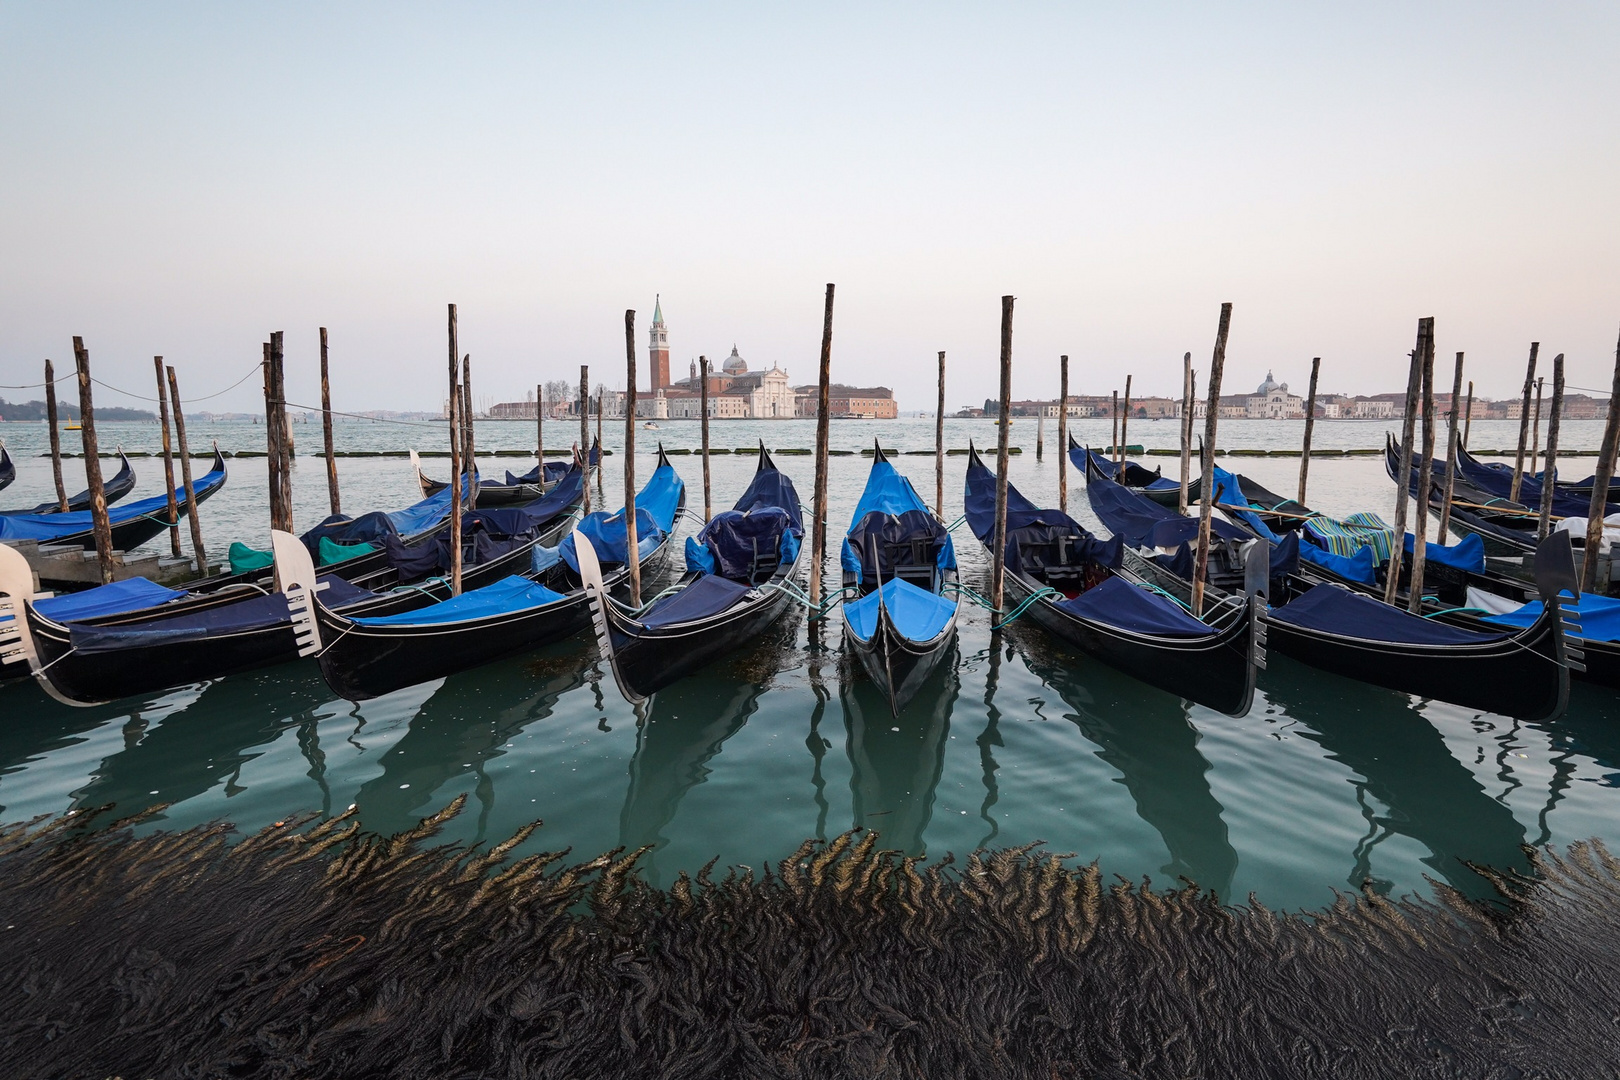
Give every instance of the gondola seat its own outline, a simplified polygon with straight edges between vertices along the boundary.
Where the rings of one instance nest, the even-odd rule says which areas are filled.
[[[701,571],[752,586],[769,580],[784,563],[792,563],[798,552],[800,539],[791,516],[780,507],[762,506],[745,512],[730,510],[716,514],[697,536],[687,541],[687,569]]]
[[[849,533],[844,541],[842,561],[847,585],[856,585],[863,594],[876,589],[881,583],[897,578],[928,592],[935,592],[939,575],[954,557],[949,546],[949,534],[935,516],[923,510],[910,510],[897,515],[876,511],[868,513]]]

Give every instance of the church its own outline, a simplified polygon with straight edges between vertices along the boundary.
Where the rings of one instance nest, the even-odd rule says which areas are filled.
[[[792,419],[796,414],[795,394],[786,371],[774,364],[768,369],[752,371],[734,343],[730,354],[716,370],[712,365],[708,379],[708,412],[711,419]],[[662,314],[660,297],[655,303],[654,319],[649,334],[649,365],[652,375],[652,400],[644,410],[638,402],[638,414],[659,417],[698,419],[702,411],[702,384],[696,360],[691,361],[689,378],[674,382],[670,380],[668,333]]]

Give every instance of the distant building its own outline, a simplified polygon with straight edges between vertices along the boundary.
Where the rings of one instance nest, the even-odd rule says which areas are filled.
[[[898,409],[891,389],[886,387],[853,387],[842,384],[834,384],[829,387],[829,409],[831,416],[854,415],[879,419],[894,419],[898,417]],[[812,385],[795,388],[797,416],[815,417],[818,406],[818,387]]]
[[[655,396],[657,391],[670,387],[670,376],[668,334],[661,310],[661,296],[656,296],[654,317],[649,332],[649,356],[650,384]]]

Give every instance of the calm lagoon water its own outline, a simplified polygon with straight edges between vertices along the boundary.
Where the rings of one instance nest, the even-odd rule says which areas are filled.
[[[310,661],[97,708],[67,709],[26,683],[0,688],[0,821],[114,803],[120,815],[166,803],[154,827],[180,827],[222,818],[251,830],[303,810],[332,814],[355,803],[365,828],[393,832],[466,793],[469,809],[446,830],[457,841],[497,841],[536,817],[546,821],[530,847],[572,847],[579,855],[652,844],[644,872],[658,884],[717,858],[722,866],[780,860],[806,836],[830,836],[857,825],[881,831],[885,845],[931,856],[1040,841],[1121,875],[1169,887],[1188,879],[1239,902],[1252,892],[1272,907],[1315,908],[1368,879],[1387,892],[1424,892],[1427,877],[1483,893],[1464,861],[1523,869],[1522,846],[1620,835],[1620,698],[1577,683],[1568,717],[1540,726],[1412,698],[1317,672],[1274,654],[1250,715],[1235,721],[1150,689],[1021,625],[993,637],[985,611],[965,608],[956,659],[897,721],[841,648],[838,618],[807,627],[801,613],[727,660],[658,694],[639,724],[588,641],[569,642],[355,706],[333,696]],[[229,486],[203,509],[205,540],[217,554],[233,539],[266,545],[264,461],[232,460]],[[1312,461],[1310,503],[1330,512],[1391,511],[1394,491],[1376,458]],[[401,508],[417,496],[404,458],[340,459],[346,509]],[[52,491],[42,424],[0,424],[20,471],[3,504],[32,505]],[[1047,425],[1045,461],[1036,461],[1034,421],[1015,424],[1012,481],[1037,502],[1057,501],[1055,424]],[[834,422],[833,448],[931,449],[933,421]],[[350,422],[339,425],[339,449],[438,449],[444,425]],[[714,446],[811,447],[812,423],[716,422]],[[829,534],[842,534],[870,460],[844,455],[831,460]],[[1297,448],[1300,423],[1222,422],[1224,445]],[[325,516],[325,474],[317,457],[298,461],[294,499],[301,529]],[[638,434],[637,475],[646,478],[654,439],[676,449],[697,446],[697,424],[670,420]],[[714,505],[728,506],[749,480],[754,457],[713,457]],[[1317,446],[1379,447],[1384,424],[1319,423]],[[1298,458],[1228,461],[1280,492],[1297,486]],[[226,449],[262,449],[262,427],[196,423],[194,444],[216,437]],[[532,448],[533,423],[480,423],[480,448]],[[966,583],[982,588],[989,561],[968,530],[954,533]],[[105,424],[102,444],[154,450],[154,424]],[[948,421],[947,446],[993,446],[997,429],[986,421]],[[935,458],[901,453],[895,463],[932,503]],[[1129,440],[1160,448],[1176,444],[1176,423],[1133,421]],[[960,515],[964,457],[946,458],[946,520]],[[624,456],[608,457],[596,498],[621,505]],[[1475,422],[1475,447],[1512,446],[1516,423]],[[700,459],[675,456],[692,507],[702,506]],[[777,457],[808,500],[814,472],[810,456]],[[161,491],[161,462],[137,458],[138,497]],[[1595,447],[1601,424],[1568,422],[1565,445]],[[1108,442],[1107,421],[1076,421],[1076,435],[1098,446]],[[1072,470],[1069,512],[1094,525]],[[306,454],[319,446],[319,425],[294,428]],[[563,447],[578,427],[548,425],[548,445]],[[623,424],[608,424],[605,444],[622,447]],[[486,472],[530,464],[491,457]],[[1148,458],[1174,474],[1174,458]]]

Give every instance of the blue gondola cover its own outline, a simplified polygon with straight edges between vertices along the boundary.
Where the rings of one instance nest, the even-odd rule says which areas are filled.
[[[725,611],[750,591],[749,587],[733,580],[710,574],[696,580],[678,592],[655,603],[639,621],[647,628],[657,628],[709,617]]]
[[[126,613],[178,600],[188,594],[166,588],[145,578],[133,578],[77,592],[34,601],[32,607],[46,618],[63,623],[106,615]]]
[[[1473,573],[1482,573],[1485,569],[1485,553],[1482,539],[1476,534],[1468,534],[1455,544],[1443,545],[1431,541],[1425,545],[1425,556],[1426,562],[1454,568]],[[1405,533],[1405,551],[1410,555],[1415,551],[1415,536],[1411,533]]]
[[[1197,539],[1199,520],[1159,505],[1146,497],[1106,479],[1093,477],[1087,480],[1088,497],[1094,511],[1105,526],[1134,547],[1171,549]],[[1247,531],[1219,518],[1211,518],[1212,535],[1227,539],[1248,539]]]
[[[1620,598],[1608,597],[1587,593],[1583,593],[1577,606],[1581,628],[1580,639],[1594,641],[1620,641]],[[1516,610],[1503,614],[1486,616],[1483,621],[1516,630],[1530,627],[1541,616],[1542,602],[1538,599],[1525,604]],[[1567,590],[1562,595],[1567,598],[1569,594]]]
[[[881,587],[857,600],[849,601],[843,605],[848,626],[862,641],[870,640],[876,630],[880,597],[896,630],[909,640],[916,642],[933,641],[949,624],[957,609],[957,601],[923,589],[899,578],[893,578],[883,583]]]
[[[1284,607],[1273,609],[1270,615],[1274,620],[1310,629],[1356,638],[1387,643],[1425,645],[1480,644],[1501,640],[1509,635],[1477,632],[1422,618],[1333,584],[1323,584],[1314,587]]]
[[[1376,583],[1376,568],[1374,551],[1371,546],[1364,546],[1352,557],[1340,556],[1310,543],[1299,545],[1299,554],[1302,560],[1314,564],[1347,580],[1369,585]]]
[[[72,647],[81,653],[90,654],[118,651],[150,645],[196,641],[217,635],[271,628],[291,622],[285,594],[276,593],[251,598],[203,611],[157,619],[130,626],[95,627],[73,624],[70,633]],[[320,594],[324,604],[337,607],[376,595],[329,574],[320,578],[329,587]]]
[[[487,586],[421,609],[385,616],[357,618],[355,622],[365,626],[434,625],[471,620],[530,610],[564,599],[563,595],[523,576],[513,575]]]
[[[1056,606],[1075,615],[1103,624],[1142,634],[1182,638],[1212,636],[1217,630],[1193,616],[1173,600],[1131,584],[1118,577],[1111,577],[1079,596],[1058,602]]]

